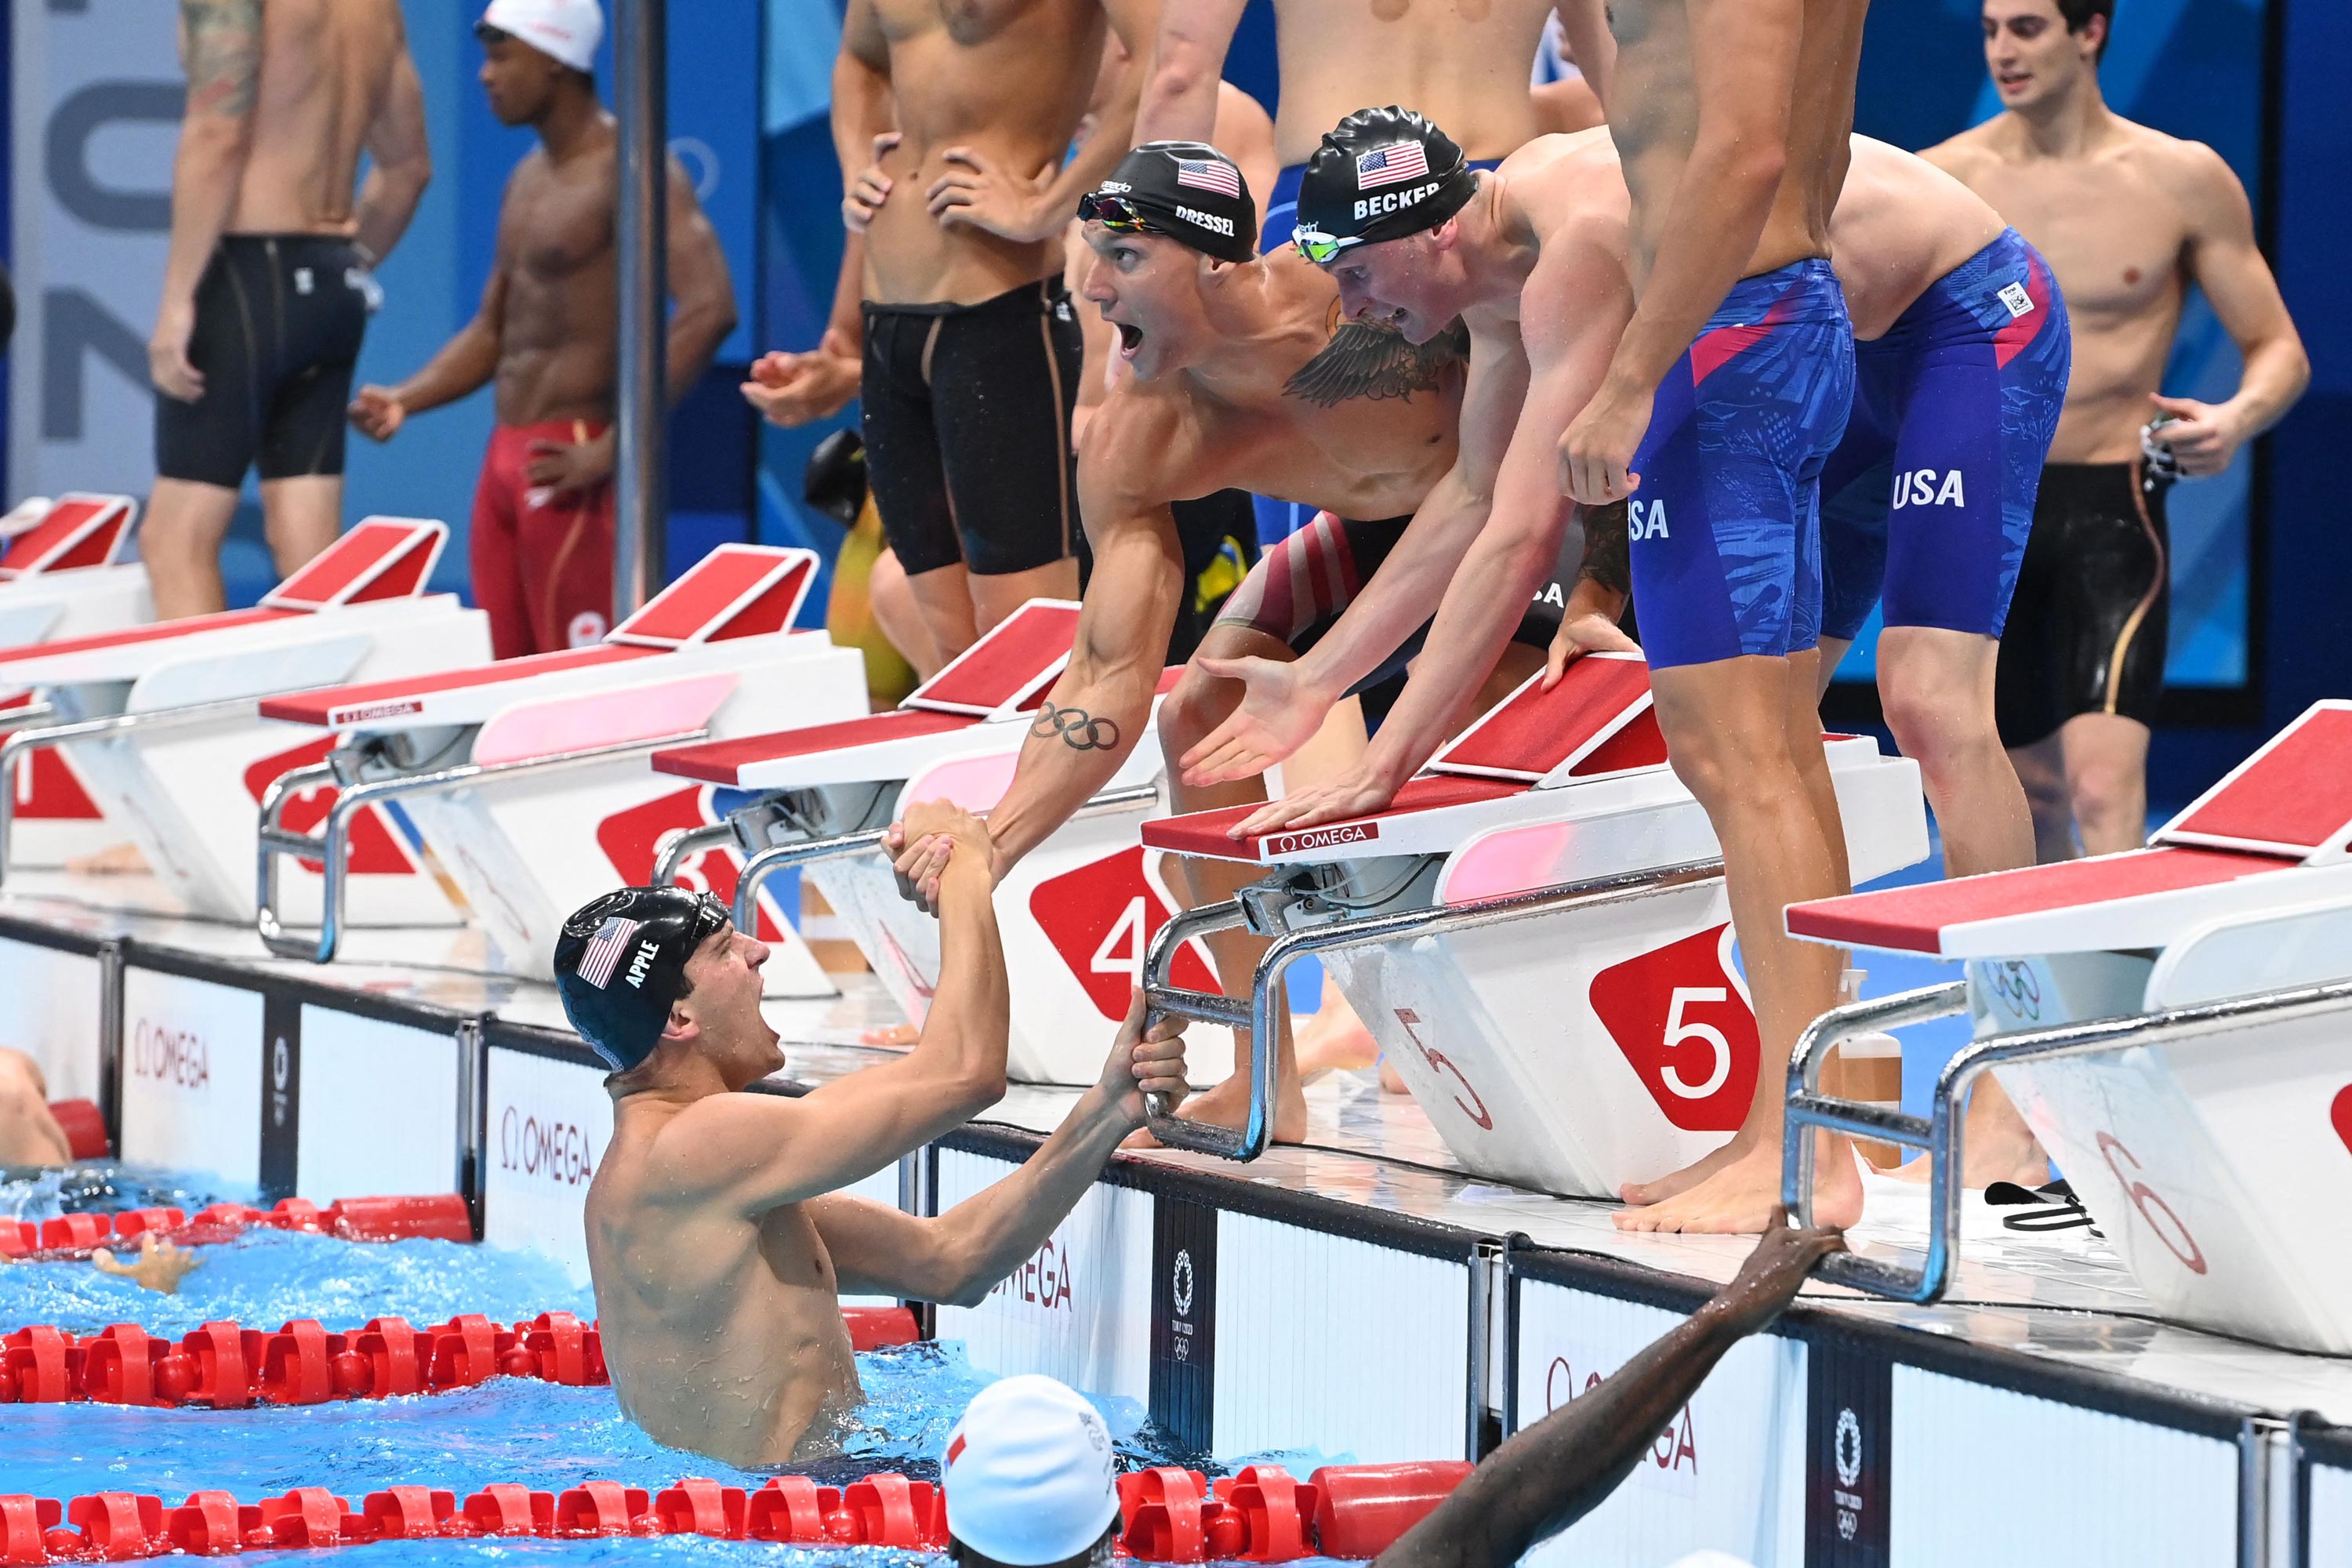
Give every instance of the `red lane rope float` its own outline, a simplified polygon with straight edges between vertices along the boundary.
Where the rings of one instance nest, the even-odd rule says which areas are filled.
[[[148,1232],[185,1246],[225,1242],[251,1226],[328,1234],[351,1241],[374,1242],[422,1237],[467,1242],[475,1240],[470,1212],[461,1194],[438,1194],[349,1197],[322,1207],[306,1199],[286,1197],[269,1210],[226,1203],[211,1205],[192,1216],[177,1207],[151,1207],[114,1213],[69,1213],[37,1224],[0,1218],[0,1258],[36,1261],[86,1259],[97,1248],[131,1243]]]
[[[462,1500],[450,1489],[397,1486],[365,1495],[359,1508],[325,1488],[301,1488],[250,1505],[220,1489],[194,1492],[175,1509],[156,1496],[114,1491],[59,1500],[0,1495],[0,1568],[139,1559],[176,1552],[212,1555],[288,1547],[328,1548],[382,1541],[500,1536],[562,1539],[691,1534],[732,1541],[944,1551],[948,1536],[944,1495],[932,1484],[883,1472],[833,1489],[803,1477],[778,1477],[753,1492],[705,1479],[686,1479],[658,1492],[599,1479],[552,1493],[509,1482],[488,1486]],[[1196,1563],[1211,1560],[1286,1562],[1312,1556],[1374,1557],[1432,1510],[1473,1469],[1465,1461],[1323,1468],[1301,1483],[1278,1466],[1257,1465],[1210,1486],[1200,1473],[1168,1467],[1119,1477],[1126,1523],[1118,1550],[1139,1561]]]
[[[0,1405],[88,1402],[142,1406],[202,1405],[222,1409],[410,1395],[470,1387],[501,1374],[570,1386],[601,1386],[610,1383],[598,1326],[562,1310],[506,1325],[480,1314],[466,1314],[422,1330],[397,1317],[381,1317],[346,1332],[331,1332],[314,1320],[293,1320],[273,1333],[242,1327],[230,1320],[205,1323],[174,1344],[135,1323],[120,1323],[86,1339],[49,1325],[32,1325],[0,1337]],[[920,1338],[913,1312],[902,1308],[845,1308],[843,1314],[856,1350],[910,1343]]]

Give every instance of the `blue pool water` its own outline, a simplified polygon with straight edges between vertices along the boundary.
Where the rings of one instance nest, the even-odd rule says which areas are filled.
[[[226,1489],[248,1503],[300,1486],[324,1486],[352,1501],[393,1484],[427,1485],[465,1495],[499,1480],[554,1491],[598,1478],[654,1489],[691,1475],[756,1489],[766,1478],[657,1445],[621,1415],[613,1391],[504,1378],[465,1391],[398,1399],[238,1411],[137,1409],[92,1405],[0,1406],[0,1491],[64,1499],[108,1489],[157,1494],[174,1506],[194,1489]],[[216,1318],[266,1329],[305,1316],[339,1331],[386,1314],[425,1326],[470,1310],[508,1321],[556,1309],[593,1317],[592,1295],[538,1255],[425,1239],[359,1246],[325,1237],[257,1230],[198,1251],[203,1260],[174,1297],[153,1293],[75,1261],[0,1266],[0,1333],[37,1321],[86,1335],[130,1321],[173,1339]],[[992,1380],[954,1343],[862,1353],[857,1359],[866,1398],[842,1458],[799,1468],[830,1485],[877,1469],[932,1479],[949,1433],[972,1395]],[[670,1539],[598,1542],[400,1542],[353,1548],[382,1567],[462,1561],[694,1563],[775,1554],[875,1565],[929,1560],[877,1549],[803,1551],[776,1546]],[[109,1167],[0,1181],[0,1216],[39,1220],[65,1211],[172,1204],[192,1210],[223,1194],[181,1188]],[[1133,1401],[1097,1399],[1129,1466],[1181,1461],[1220,1471],[1230,1468],[1167,1450]],[[1274,1455],[1303,1477],[1325,1457]]]

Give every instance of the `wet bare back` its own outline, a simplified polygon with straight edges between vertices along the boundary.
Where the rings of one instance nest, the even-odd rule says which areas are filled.
[[[559,163],[537,147],[517,166],[503,200],[498,237],[500,298],[499,356],[496,380],[496,411],[499,424],[516,426],[566,419],[609,420],[617,378],[617,253],[615,244],[618,179],[615,134],[608,119],[593,144]]]
[[[1698,102],[1691,54],[1693,0],[1612,0],[1608,16],[1618,47],[1609,122],[1634,201],[1636,288],[1647,279],[1676,184],[1689,157],[1698,126]],[[1740,275],[1758,276],[1799,259],[1830,255],[1829,218],[1847,166],[1858,57],[1868,0],[1801,0],[1802,21],[1788,132],[1786,171],[1756,249]]]
[[[1552,0],[1276,0],[1276,16],[1282,78],[1276,125],[1276,153],[1283,165],[1303,163],[1313,154],[1322,133],[1359,109],[1395,104],[1419,110],[1439,125],[1474,159],[1502,158],[1538,133],[1528,85],[1530,67]]]
[[[1108,24],[1099,0],[858,0],[845,17],[845,46],[866,64],[889,75],[901,139],[880,164],[896,187],[870,224],[866,245],[865,299],[882,303],[979,302],[1061,270],[1060,234],[1032,244],[1009,241],[970,226],[944,226],[928,212],[924,195],[950,166],[940,154],[961,145],[1026,176],[1058,167],[1090,100]]]
[[[257,7],[261,17],[260,66],[255,94],[252,142],[226,231],[248,234],[350,234],[355,227],[355,177],[365,141],[387,97],[394,71],[406,57],[399,0],[269,0]]]
[[[586,1200],[585,1226],[603,1333],[630,1352],[611,1363],[622,1410],[657,1440],[749,1468],[821,1455],[835,1447],[834,1418],[863,1399],[852,1349],[839,1308],[834,1266],[803,1204],[787,1204],[750,1218],[702,1194],[668,1193],[646,1173],[655,1142],[677,1108],[625,1099],[616,1105],[614,1131]]]

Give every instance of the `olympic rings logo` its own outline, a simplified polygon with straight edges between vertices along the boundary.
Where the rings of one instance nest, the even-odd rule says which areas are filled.
[[[1118,725],[1111,720],[1095,717],[1076,707],[1057,708],[1049,702],[1043,704],[1030,732],[1034,738],[1060,738],[1066,745],[1079,751],[1097,751],[1118,746],[1122,736]]]
[[[1992,971],[1991,984],[1995,993],[2015,1016],[2037,1021],[2041,1016],[2041,990],[2038,978],[2031,964],[2013,961],[2002,963]]]

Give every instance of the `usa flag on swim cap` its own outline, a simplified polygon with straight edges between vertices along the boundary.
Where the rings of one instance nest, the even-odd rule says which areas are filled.
[[[1356,160],[1357,183],[1360,189],[1369,189],[1426,176],[1429,171],[1424,150],[1417,142],[1396,142],[1361,154]]]
[[[620,957],[629,940],[645,923],[615,916],[605,919],[595,935],[583,951],[578,971],[581,977],[600,989],[607,986]]]
[[[1219,161],[1202,159],[1177,159],[1177,182],[1180,185],[1207,190],[1230,198],[1238,198],[1242,193],[1237,171],[1230,164]]]

